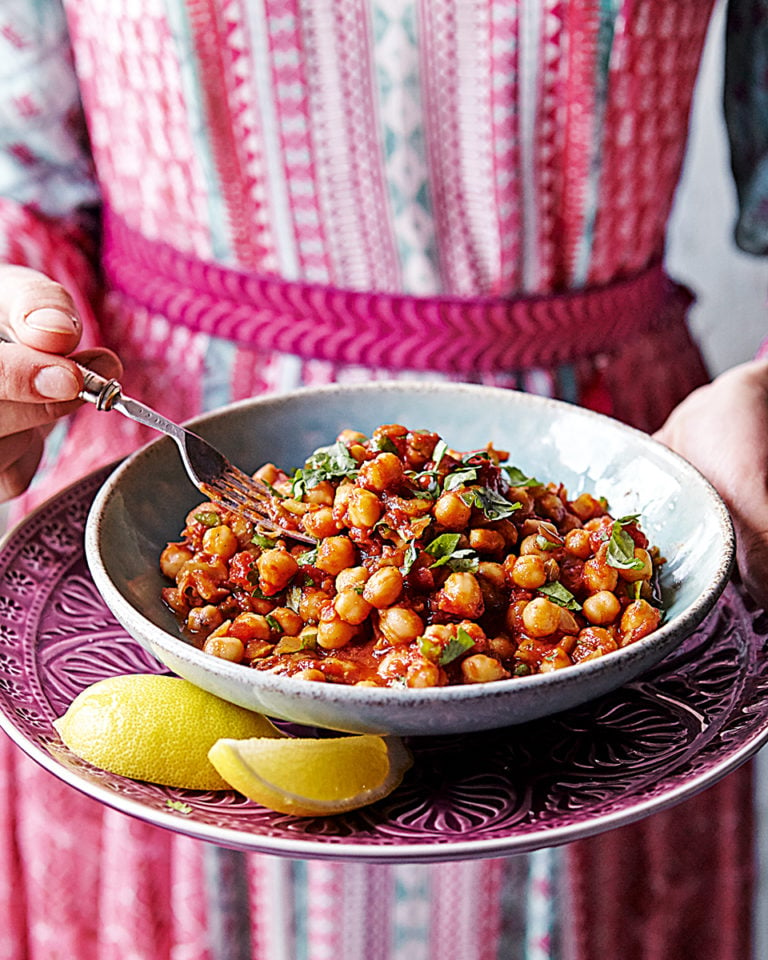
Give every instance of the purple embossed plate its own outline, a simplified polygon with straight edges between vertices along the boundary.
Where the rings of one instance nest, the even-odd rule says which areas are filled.
[[[666,808],[708,786],[749,758],[768,739],[768,616],[754,609],[734,585],[729,586],[701,627],[648,675],[586,706],[531,723],[485,733],[410,739],[416,762],[399,789],[385,801],[353,814],[332,818],[301,819],[270,812],[233,792],[203,793],[172,789],[118,777],[91,767],[64,748],[52,724],[78,692],[91,683],[112,674],[164,670],[115,621],[92,583],[83,554],[83,531],[89,505],[108,472],[100,470],[47,502],[7,536],[0,547],[0,725],[27,754],[67,783],[115,809],[169,829],[226,846],[294,857],[426,862],[513,854],[586,837]]]

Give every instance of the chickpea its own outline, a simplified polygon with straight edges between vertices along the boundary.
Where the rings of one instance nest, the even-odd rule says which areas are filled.
[[[305,532],[316,539],[321,540],[334,535],[338,534],[341,528],[334,515],[333,509],[329,506],[323,505],[305,514],[302,519],[301,524]]]
[[[645,600],[640,599],[634,601],[627,606],[621,616],[620,627],[622,647],[647,635],[657,628],[661,618],[660,611]]]
[[[488,639],[488,649],[493,655],[500,659],[509,659],[514,655],[516,648],[515,644],[507,635],[501,634]]]
[[[406,685],[410,688],[426,688],[440,686],[441,672],[438,666],[425,658],[417,658],[408,668],[406,672]]]
[[[202,548],[205,553],[221,557],[226,560],[232,557],[239,550],[239,544],[237,538],[229,526],[221,524],[207,529],[202,537]]]
[[[163,588],[161,593],[164,603],[180,618],[185,617],[189,609],[189,604],[183,593],[176,588]]]
[[[390,651],[382,659],[377,670],[377,674],[386,681],[401,678],[405,679],[412,658],[410,649],[400,647]]]
[[[634,552],[634,558],[642,563],[642,567],[638,569],[619,569],[618,574],[621,579],[628,582],[635,582],[641,580],[649,580],[653,573],[653,566],[650,554],[645,548],[635,547]]]
[[[332,484],[328,480],[324,480],[317,483],[305,492],[303,500],[307,503],[323,506],[332,506],[334,501],[334,489]]]
[[[584,563],[582,576],[584,584],[590,593],[594,593],[602,591],[615,591],[618,581],[618,571],[607,563],[607,544],[602,544],[595,556]]]
[[[540,673],[548,673],[571,665],[572,661],[569,654],[559,645],[542,657],[539,667]]]
[[[381,502],[376,494],[370,490],[362,488],[355,488],[348,499],[346,515],[348,524],[353,527],[362,528],[371,528],[380,519],[383,509]]]
[[[591,540],[589,532],[582,527],[569,530],[565,537],[565,551],[572,556],[585,560],[589,558],[592,552]]]
[[[305,623],[300,614],[288,607],[276,607],[270,612],[269,616],[279,624],[280,632],[285,635],[290,636],[298,635],[300,631],[304,628]]]
[[[227,594],[220,586],[227,578],[228,573],[226,563],[220,557],[207,562],[194,559],[185,563],[181,569],[177,580],[179,589],[183,592],[191,588],[203,599],[211,602],[220,600]]]
[[[358,625],[364,622],[373,608],[354,588],[343,590],[337,594],[333,606],[339,618],[349,624]]]
[[[463,659],[461,663],[461,670],[464,681],[468,683],[485,683],[509,677],[509,674],[498,660],[484,654],[474,654]]]
[[[583,613],[590,622],[597,625],[604,625],[612,623],[618,616],[620,612],[620,603],[615,594],[607,590],[595,592],[583,601]]]
[[[422,618],[413,610],[407,607],[399,606],[391,606],[379,611],[378,622],[379,628],[386,641],[394,646],[411,642],[424,632],[424,624]]]
[[[575,663],[595,659],[619,648],[612,633],[604,627],[592,626],[580,630],[577,643],[572,652],[572,658]]]
[[[169,579],[174,580],[182,567],[186,562],[192,559],[193,553],[191,549],[183,544],[179,543],[169,543],[163,550],[160,557],[160,569],[163,575]]]
[[[546,557],[551,552],[540,546],[540,539],[541,534],[537,533],[533,533],[524,537],[520,544],[520,548],[519,552],[520,556],[531,555]]]
[[[219,658],[235,663],[240,663],[244,659],[245,647],[242,641],[236,637],[226,636],[211,636],[206,641],[203,647],[204,652]]]
[[[404,473],[403,463],[395,453],[383,452],[378,454],[375,458],[364,463],[359,472],[358,483],[370,490],[380,492],[396,487],[401,483]]]
[[[315,682],[326,682],[326,677],[319,669],[313,668],[305,668],[297,673],[295,676],[300,679]]]
[[[367,439],[366,435],[359,431],[349,428],[345,428],[337,435],[337,440],[342,442],[344,445],[349,446],[352,444],[364,444]]]
[[[330,595],[325,591],[315,587],[304,587],[298,605],[298,610],[300,615],[305,622],[316,621],[320,619],[322,609],[331,599]]]
[[[514,635],[524,631],[523,613],[529,601],[522,599],[510,604],[505,615],[505,625],[508,632],[512,635]]]
[[[373,607],[380,609],[391,606],[399,599],[403,588],[403,577],[399,569],[394,566],[382,566],[371,575],[364,587],[362,596]]]
[[[321,620],[318,625],[317,636],[317,645],[324,649],[338,649],[347,645],[356,636],[357,627],[338,618],[329,620]]]
[[[545,597],[537,597],[530,601],[523,610],[523,622],[526,633],[533,637],[543,637],[552,635],[560,627],[560,607]]]
[[[582,522],[601,516],[605,513],[605,509],[602,503],[590,494],[585,492],[579,495],[572,501],[571,506],[572,511],[577,515]]]
[[[525,554],[517,558],[511,571],[511,579],[513,584],[522,588],[534,590],[544,585],[547,581],[544,557],[540,554]]]
[[[486,582],[498,591],[503,590],[506,585],[506,579],[504,567],[501,563],[486,561],[481,561],[478,565],[477,576],[480,580]]]
[[[354,484],[349,481],[344,481],[336,489],[333,502],[333,516],[341,523],[346,511],[348,502],[352,494],[357,488]]]
[[[283,472],[273,463],[267,462],[260,467],[253,475],[255,479],[263,481],[263,482],[273,486],[284,478]]]
[[[369,577],[369,572],[365,566],[356,566],[347,568],[338,573],[335,579],[335,588],[338,593],[346,589],[363,588]]]
[[[357,558],[356,548],[350,539],[345,536],[333,536],[325,539],[319,544],[317,558],[314,565],[322,571],[335,576],[347,567],[354,566]]]
[[[189,612],[186,623],[187,629],[194,633],[203,633],[208,634],[218,627],[224,622],[224,618],[218,607],[210,604],[192,608]]]
[[[232,635],[244,641],[255,640],[265,641],[270,639],[272,631],[266,617],[261,614],[250,612],[244,612],[235,617],[228,632]]]
[[[493,529],[485,528],[476,528],[469,531],[469,541],[470,547],[480,553],[493,554],[501,553],[505,547],[505,540],[502,534]]]
[[[484,609],[484,602],[481,587],[476,577],[471,572],[452,572],[446,579],[438,596],[438,605],[440,610],[446,613],[474,620],[482,614]]]
[[[436,522],[447,530],[461,531],[468,525],[472,511],[471,507],[462,500],[458,492],[451,491],[442,494],[435,503],[433,512]]]
[[[261,588],[266,595],[271,595],[277,593],[289,584],[298,571],[298,565],[294,557],[284,548],[279,547],[266,550],[256,560],[259,576],[259,581]]]
[[[565,506],[560,498],[556,493],[549,491],[536,498],[537,508],[540,515],[548,517],[557,524],[561,523],[566,513]]]

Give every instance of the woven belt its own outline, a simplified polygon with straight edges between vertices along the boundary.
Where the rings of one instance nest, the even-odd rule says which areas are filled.
[[[392,370],[430,371],[458,375],[507,372],[536,367],[550,367],[596,354],[611,353],[629,340],[666,322],[675,315],[681,318],[692,297],[669,278],[658,262],[630,278],[602,286],[550,296],[501,297],[422,297],[376,292],[361,292],[243,272],[198,259],[160,242],[148,240],[112,212],[106,212],[104,224],[104,267],[109,286],[143,307],[191,329],[253,347],[290,353],[303,357]]]

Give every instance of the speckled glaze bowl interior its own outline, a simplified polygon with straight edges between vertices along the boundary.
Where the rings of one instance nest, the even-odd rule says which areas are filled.
[[[565,403],[507,390],[462,384],[381,382],[304,389],[284,396],[243,401],[194,420],[190,425],[249,472],[269,460],[289,470],[299,467],[307,455],[348,427],[368,433],[383,422],[436,431],[455,449],[475,449],[491,443],[510,452],[510,462],[539,479],[563,482],[572,498],[584,491],[607,498],[613,516],[640,513],[643,530],[666,558],[662,576],[666,613],[662,626],[649,637],[599,659],[546,674],[482,684],[426,689],[362,688],[279,677],[211,657],[181,639],[174,618],[161,601],[162,578],[157,564],[165,543],[178,538],[186,513],[203,498],[186,477],[177,449],[168,438],[156,440],[122,463],[110,476],[95,499],[86,526],[85,554],[96,586],[116,618],[135,639],[175,673],[228,700],[281,719],[341,731],[420,735],[441,735],[490,729],[528,721],[587,702],[636,678],[668,654],[701,623],[724,589],[734,562],[735,544],[731,520],[723,503],[709,483],[685,461],[645,435],[611,419]]]

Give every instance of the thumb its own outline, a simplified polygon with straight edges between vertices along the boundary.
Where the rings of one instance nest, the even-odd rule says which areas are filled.
[[[63,355],[67,355],[75,349],[80,341],[82,326],[74,301],[65,288],[43,274],[28,268],[12,265],[0,265],[0,333],[10,339],[41,351]]]

